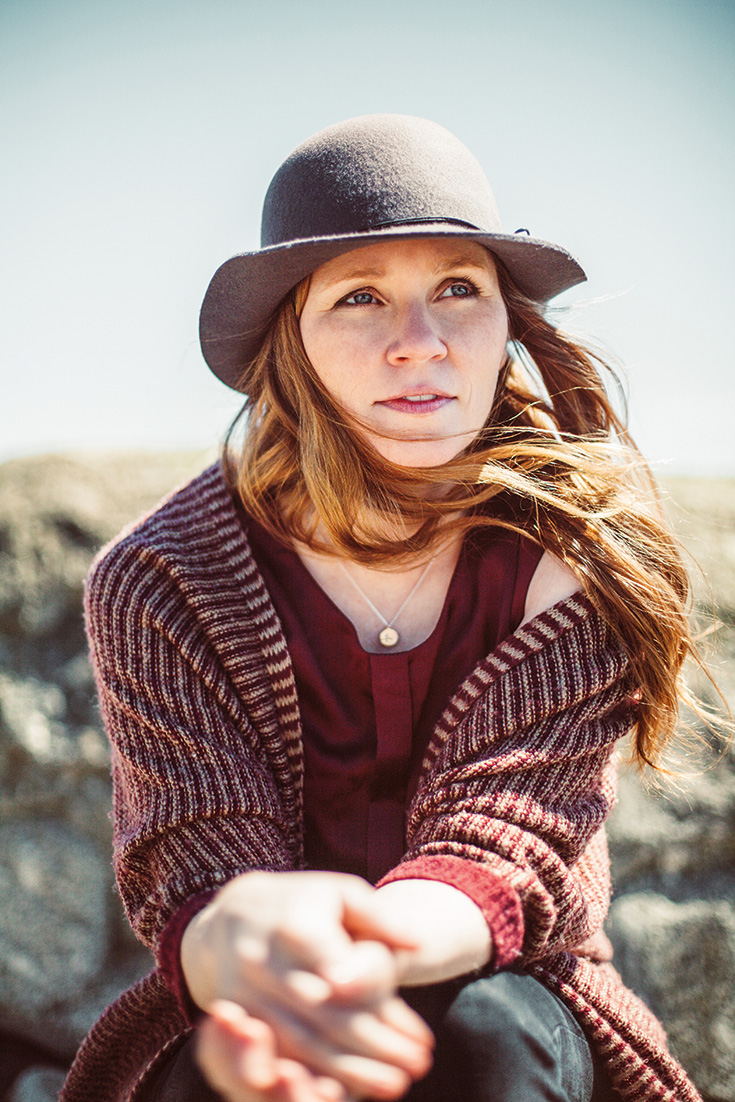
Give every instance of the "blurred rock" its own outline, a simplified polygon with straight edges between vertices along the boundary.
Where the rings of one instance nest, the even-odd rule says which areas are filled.
[[[652,781],[631,768],[621,771],[619,800],[608,825],[615,897],[607,927],[616,949],[616,964],[628,984],[647,1001],[665,1024],[674,1049],[706,1098],[718,1102],[735,1101],[735,742],[726,744],[689,713],[684,716],[691,724],[671,754],[672,777]],[[695,611],[703,636],[700,646],[721,691],[731,706],[735,703],[735,481],[678,479],[667,482],[669,515],[692,558]],[[722,702],[711,684],[693,664],[688,677],[697,694],[711,707],[722,709]]]
[[[146,952],[134,942],[115,894],[112,875],[108,748],[99,721],[84,639],[81,605],[82,582],[94,552],[181,482],[197,473],[213,457],[187,453],[41,457],[15,461],[0,467],[0,894],[0,1030],[41,1044],[49,1055],[68,1059],[103,1008],[151,964]],[[646,785],[634,769],[624,770],[609,833],[615,896],[609,923],[617,964],[627,982],[647,1000],[666,1025],[674,1049],[708,1101],[735,1102],[735,747],[726,751],[697,723],[699,743],[691,743],[674,784]],[[706,638],[707,655],[725,695],[735,703],[735,481],[678,479],[668,482],[670,516],[707,577],[696,575],[695,608],[705,631],[716,608],[718,632]],[[47,1102],[59,1092],[60,1072],[34,1065],[14,1083],[11,1102]],[[716,704],[713,688],[693,669],[697,692]]]
[[[0,915],[0,1027],[8,1027],[18,1034],[31,1036],[58,1003],[73,1004],[83,989],[95,981],[105,962],[111,933],[109,878],[109,862],[88,840],[59,820],[10,822],[0,824],[0,897],[4,901]]]
[[[8,1098],[8,1102],[56,1102],[64,1080],[64,1073],[55,1068],[34,1067],[22,1074],[16,1081]]]
[[[644,781],[635,769],[621,770],[618,803],[609,822],[609,839],[616,890],[632,885],[637,879],[656,876],[666,882],[669,891],[704,873],[735,868],[735,754],[729,749],[703,773],[673,779],[668,785],[665,779],[654,786]]]
[[[711,607],[713,598],[720,613],[731,620],[735,613],[735,575],[732,568],[735,563],[735,479],[671,478],[663,482],[668,495],[667,510],[671,522],[685,545],[693,563],[700,568],[694,572],[695,590],[698,602],[705,607]]]
[[[661,895],[650,893],[627,894],[613,904],[607,928],[615,949],[617,966],[625,976],[634,977],[637,992],[666,1025],[671,1047],[684,1066],[695,1073],[698,1084],[714,1098],[732,1099],[735,1075],[735,926],[734,890],[731,901],[675,903]]]
[[[86,655],[81,604],[83,580],[94,553],[127,523],[154,506],[164,494],[205,466],[206,456],[186,454],[88,457],[40,457],[8,463],[0,468],[0,899],[0,1027],[9,1045],[22,1049],[25,1039],[38,1042],[50,1053],[69,1061],[80,1041],[105,1007],[151,965],[149,955],[133,939],[116,898],[111,867],[109,754],[97,711],[92,674]],[[16,1080],[14,1097],[28,1099],[57,1097],[60,1073],[41,1069]]]

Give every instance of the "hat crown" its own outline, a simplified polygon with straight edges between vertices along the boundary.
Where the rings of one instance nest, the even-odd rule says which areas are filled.
[[[351,119],[321,131],[296,148],[276,172],[265,197],[261,230],[262,248],[296,240],[364,232],[386,225],[421,222],[452,222],[493,233],[503,232],[493,192],[477,160],[457,138],[435,122],[411,116],[380,114]]]

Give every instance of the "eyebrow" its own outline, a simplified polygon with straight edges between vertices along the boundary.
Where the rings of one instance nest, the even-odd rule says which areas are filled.
[[[459,254],[437,264],[432,274],[438,276],[457,268],[471,268],[488,273],[489,268],[470,254]],[[380,267],[370,267],[368,268],[357,268],[351,269],[333,281],[336,284],[355,280],[360,281],[383,277],[387,269]]]
[[[439,275],[456,268],[467,267],[487,272],[490,270],[490,266],[479,261],[472,254],[458,254],[439,264],[436,268],[434,274]]]

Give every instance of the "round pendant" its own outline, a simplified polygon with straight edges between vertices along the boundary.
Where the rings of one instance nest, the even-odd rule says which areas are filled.
[[[382,646],[389,648],[395,646],[399,640],[399,634],[392,626],[387,626],[379,633],[379,640]]]

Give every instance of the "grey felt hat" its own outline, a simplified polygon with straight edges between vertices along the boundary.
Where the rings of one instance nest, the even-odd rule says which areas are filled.
[[[205,295],[200,316],[200,338],[204,358],[214,373],[231,388],[246,391],[245,368],[256,354],[267,322],[286,293],[318,266],[340,254],[379,241],[428,236],[455,237],[480,242],[502,261],[519,287],[535,301],[544,302],[587,278],[577,261],[562,247],[530,237],[525,230],[510,234],[503,233],[494,197],[481,167],[466,147],[439,124],[411,116],[380,114],[351,119],[322,130],[298,147],[279,168],[266,193],[263,210],[260,250],[233,256],[216,271]]]

